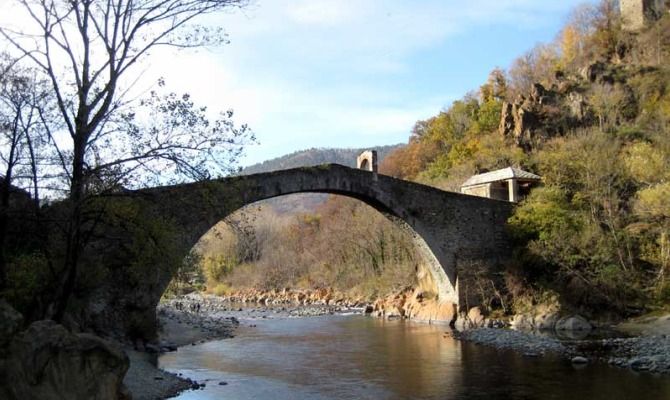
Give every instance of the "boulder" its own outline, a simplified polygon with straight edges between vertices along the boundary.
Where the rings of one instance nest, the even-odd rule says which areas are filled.
[[[0,348],[2,348],[9,344],[9,343],[16,333],[21,329],[23,322],[23,316],[8,304],[4,299],[0,299]]]
[[[480,307],[473,307],[468,310],[467,314],[461,313],[456,320],[454,325],[457,330],[462,331],[475,328],[482,327],[485,325],[485,318],[481,311]]]
[[[77,400],[77,399],[114,400],[126,397],[122,382],[129,365],[128,356],[115,344],[90,334],[74,334],[52,321],[35,321],[29,328],[14,337],[9,347],[8,357],[5,362],[5,378],[13,384],[6,389],[8,393],[0,393],[8,399]]]
[[[566,317],[559,320],[556,323],[555,329],[558,331],[588,331],[592,330],[591,324],[584,318],[578,315],[574,315],[572,316]]]
[[[534,329],[534,319],[532,316],[525,314],[517,314],[513,316],[513,317],[510,323],[511,327],[516,330],[530,330]]]

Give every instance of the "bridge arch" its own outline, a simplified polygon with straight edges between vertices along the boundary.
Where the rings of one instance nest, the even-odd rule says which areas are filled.
[[[142,195],[157,207],[156,213],[170,216],[180,229],[185,255],[209,229],[227,216],[246,205],[262,200],[297,193],[324,193],[335,194],[357,199],[376,209],[410,234],[422,254],[435,283],[439,301],[459,303],[459,298],[456,265],[458,259],[478,258],[495,259],[507,256],[508,250],[503,228],[511,210],[509,203],[454,193],[358,169],[354,169],[335,164],[301,168],[151,189],[141,191]],[[161,282],[163,291],[172,277],[167,275]]]

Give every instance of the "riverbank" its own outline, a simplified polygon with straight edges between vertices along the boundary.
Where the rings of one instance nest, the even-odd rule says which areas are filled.
[[[152,400],[172,397],[185,390],[202,388],[203,384],[157,368],[157,358],[162,353],[170,351],[177,351],[179,347],[191,345],[211,340],[215,340],[233,337],[235,329],[240,324],[236,318],[219,315],[213,315],[207,312],[196,312],[188,310],[181,310],[169,305],[160,305],[157,310],[157,315],[159,323],[159,341],[155,344],[137,344],[133,347],[124,348],[130,360],[130,367],[124,379],[124,384],[132,395],[133,400]]]
[[[126,349],[131,361],[131,367],[124,381],[135,400],[165,398],[173,396],[184,390],[203,388],[203,384],[161,370],[156,367],[157,356],[162,352],[173,351],[181,347],[234,336],[237,326],[255,327],[254,320],[329,315],[341,313],[365,313],[366,303],[350,303],[334,301],[326,301],[319,299],[296,302],[292,301],[280,302],[271,298],[259,304],[248,300],[245,304],[230,301],[234,299],[195,293],[165,301],[158,306],[157,313],[161,326],[158,344],[146,346],[141,352],[131,348]],[[457,339],[503,350],[511,350],[528,357],[537,357],[550,354],[556,354],[565,359],[581,364],[593,362],[606,363],[623,368],[661,374],[670,374],[670,328],[667,332],[660,328],[670,317],[663,316],[653,324],[654,329],[643,329],[638,326],[638,331],[655,333],[647,336],[621,338],[566,340],[545,332],[540,334],[518,330],[493,328],[481,328],[452,333]],[[648,318],[643,320],[648,324],[652,320]]]
[[[562,357],[576,364],[585,364],[593,362],[607,363],[614,366],[639,372],[670,375],[670,335],[666,334],[632,337],[628,337],[569,340],[560,340],[546,332],[526,332],[507,329],[478,328],[454,334],[458,339],[503,350],[511,350],[530,357],[540,356],[551,353]]]

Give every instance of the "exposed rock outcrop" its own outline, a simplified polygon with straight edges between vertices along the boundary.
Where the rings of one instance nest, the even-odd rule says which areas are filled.
[[[24,331],[14,336],[9,345],[0,369],[0,374],[3,382],[0,397],[6,399],[74,400],[79,399],[113,400],[129,398],[121,383],[129,365],[128,357],[117,345],[96,336],[84,333],[74,334],[53,321],[46,320],[33,323]]]
[[[535,136],[541,131],[542,125],[542,107],[553,101],[553,93],[547,90],[540,84],[536,82],[533,86],[528,98],[520,96],[512,103],[504,102],[502,106],[501,119],[499,127],[500,134],[505,136],[512,137],[517,144],[522,147],[526,147],[531,144]]]
[[[456,320],[457,314],[457,308],[456,304],[449,302],[443,302],[436,298],[434,293],[423,289],[419,287],[414,289],[409,288],[392,295],[379,299],[374,303],[372,313],[374,316],[388,319],[401,318],[411,319],[428,322],[438,322],[450,324]]]

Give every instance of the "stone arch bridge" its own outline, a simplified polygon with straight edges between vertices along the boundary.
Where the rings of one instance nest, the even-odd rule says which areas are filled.
[[[505,232],[506,221],[512,210],[512,203],[449,192],[371,172],[335,164],[326,164],[320,166],[299,168],[192,183],[126,192],[123,197],[142,203],[144,210],[157,219],[169,220],[178,229],[179,247],[184,256],[210,228],[227,216],[245,205],[269,198],[296,193],[331,193],[355,198],[373,207],[410,232],[421,250],[436,285],[439,301],[459,303],[458,280],[456,266],[459,261],[475,260],[495,265],[511,255]],[[169,268],[157,267],[154,273],[148,274],[140,287],[111,295],[106,307],[113,307],[118,318],[110,317],[110,311],[99,307],[97,320],[117,321],[129,313],[138,313],[141,320],[153,320],[151,315],[175,272]],[[116,277],[115,281],[122,281],[124,277]]]

